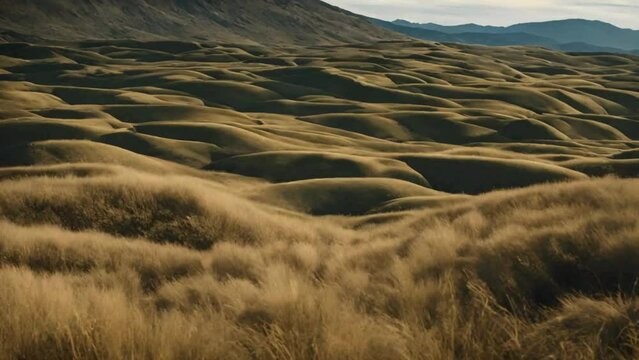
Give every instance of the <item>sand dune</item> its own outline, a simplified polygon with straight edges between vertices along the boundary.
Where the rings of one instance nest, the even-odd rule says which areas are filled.
[[[626,56],[561,54],[542,49],[516,47],[492,48],[407,42],[390,42],[358,46],[299,48],[265,48],[253,45],[226,45],[173,41],[109,41],[103,40],[56,46],[9,43],[0,45],[4,74],[0,74],[3,108],[0,137],[3,164],[20,166],[69,162],[118,164],[149,170],[174,162],[207,172],[222,171],[278,182],[339,178],[393,178],[447,192],[475,194],[500,189],[604,175],[634,176],[633,154],[639,137],[639,120],[629,115],[637,111],[639,93],[625,85],[636,80],[637,62]],[[548,60],[557,71],[539,71],[539,67],[549,67]]]
[[[307,179],[346,177],[372,177],[400,179],[428,187],[428,183],[420,174],[413,170],[403,162],[397,160],[330,153],[295,152],[260,152],[262,153],[234,157],[214,162],[209,169],[241,174],[247,176],[260,177],[275,182],[283,182]],[[295,169],[287,172],[281,169]]]
[[[493,190],[507,188],[524,187],[539,183],[575,180],[587,178],[584,174],[554,165],[522,160],[487,158],[479,156],[468,156],[410,155],[397,158],[403,161],[424,176],[435,189],[449,192],[474,194],[486,192]],[[465,176],[456,176],[463,173]]]
[[[362,215],[392,200],[407,197],[433,195],[441,195],[440,192],[400,180],[379,178],[350,178],[334,179],[319,179],[295,181],[282,184],[270,185],[262,189],[255,190],[257,194],[251,195],[253,199],[315,215]]]

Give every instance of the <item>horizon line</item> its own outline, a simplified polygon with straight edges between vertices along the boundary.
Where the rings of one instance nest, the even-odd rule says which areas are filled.
[[[383,20],[390,22],[403,21],[415,24],[423,25],[430,24],[442,26],[451,27],[471,25],[487,27],[506,28],[518,25],[527,24],[531,24],[544,23],[577,20],[593,22],[598,22],[606,24],[611,25],[620,29],[626,30],[639,31],[639,29],[628,27],[623,27],[607,21],[597,19],[579,18],[567,18],[547,20],[533,21],[521,22],[515,23],[508,25],[499,25],[485,24],[474,22],[461,23],[453,24],[447,24],[430,21],[422,22],[416,22],[416,21],[399,18],[392,20]]]

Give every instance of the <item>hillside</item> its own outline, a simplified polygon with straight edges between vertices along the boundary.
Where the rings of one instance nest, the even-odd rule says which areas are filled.
[[[374,22],[378,25],[422,39],[438,41],[446,37],[448,41],[473,44],[494,45],[537,45],[560,50],[580,52],[604,52],[631,53],[639,50],[639,30],[622,29],[610,24],[599,21],[592,21],[576,19],[554,21],[518,24],[506,27],[486,26],[471,24],[452,26],[446,26],[430,23],[423,24],[413,23],[403,20],[397,20],[391,23],[380,21]]]
[[[367,41],[398,38],[397,34],[372,26],[361,17],[317,0],[161,0],[154,1],[138,0],[88,0],[78,1],[56,0],[0,0],[0,37],[10,41],[40,38],[60,40],[107,39],[122,38],[144,40],[172,39],[225,42],[239,42],[277,44],[316,44]]]
[[[639,60],[630,55],[562,53],[535,47],[491,47],[404,41],[315,46],[269,45],[166,40],[96,40],[65,43],[0,43],[0,309],[0,356],[4,359],[393,359],[619,359],[639,356],[639,306],[636,300],[639,271]]]

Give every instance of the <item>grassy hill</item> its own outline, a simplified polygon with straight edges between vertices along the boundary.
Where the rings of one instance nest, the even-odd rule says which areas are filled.
[[[62,43],[0,43],[0,308],[0,354],[6,359],[147,359],[502,359],[507,358],[606,359],[633,358],[639,355],[639,309],[637,303],[639,202],[639,62],[634,56],[608,54],[570,54],[533,47],[492,47],[405,41],[344,45],[278,46],[200,41],[91,40]]]

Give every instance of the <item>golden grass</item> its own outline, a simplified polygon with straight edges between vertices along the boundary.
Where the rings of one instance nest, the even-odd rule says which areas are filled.
[[[158,243],[172,243],[198,249],[206,249],[222,238],[231,238],[242,243],[264,242],[274,238],[293,236],[302,239],[314,238],[313,227],[303,229],[301,220],[292,219],[260,207],[229,192],[226,186],[189,177],[171,176],[161,177],[130,170],[124,174],[78,178],[70,177],[53,178],[37,177],[28,181],[14,180],[3,181],[0,191],[0,217],[23,225],[40,224],[54,224],[73,231],[94,230],[127,237],[143,237]],[[256,225],[262,221],[268,222],[263,226]]]
[[[0,237],[0,305],[5,310],[0,316],[0,347],[5,358],[99,358],[350,359],[537,358],[541,355],[559,358],[584,359],[630,357],[638,354],[636,289],[639,227],[638,181],[613,179],[540,186],[527,189],[489,194],[431,210],[412,212],[389,223],[363,226],[364,217],[331,224],[321,219],[297,220],[267,211],[265,205],[247,202],[239,195],[217,193],[216,186],[202,186],[202,180],[185,177],[161,178],[141,174],[110,177],[29,178],[2,182]],[[182,232],[190,234],[184,245],[200,248],[198,252],[166,243]],[[165,220],[191,218],[190,226]],[[162,232],[154,229],[155,220],[163,222]],[[217,224],[236,224],[216,229]]]

